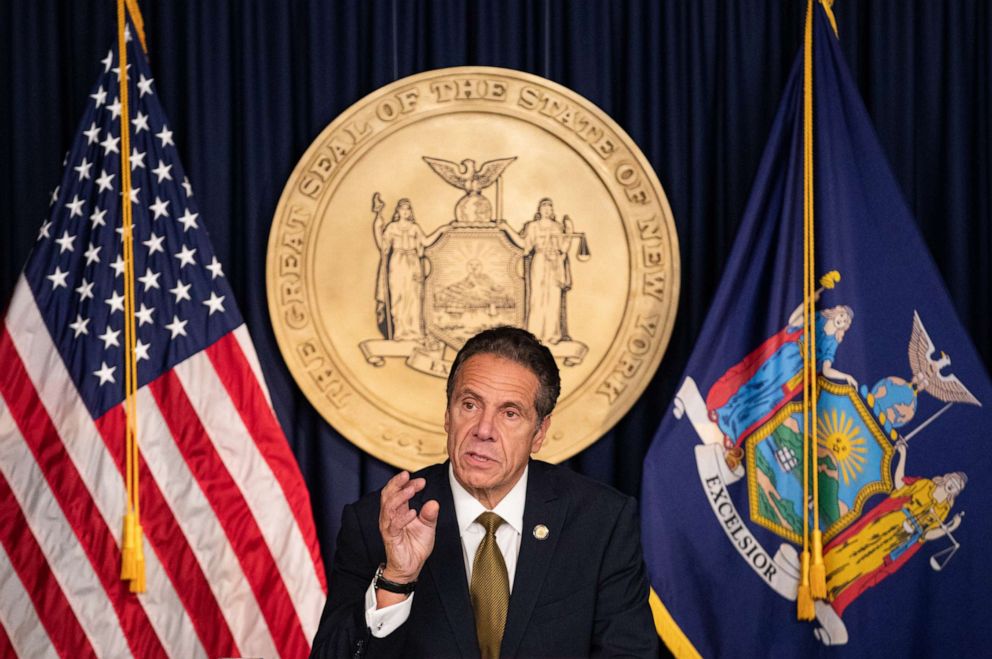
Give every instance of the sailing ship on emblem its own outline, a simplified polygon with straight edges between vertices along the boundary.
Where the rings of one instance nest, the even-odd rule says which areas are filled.
[[[424,156],[423,161],[447,183],[465,192],[454,205],[453,218],[427,234],[418,223],[411,198],[398,198],[388,219],[383,213],[387,205],[378,192],[372,193],[372,232],[379,255],[375,289],[375,318],[382,338],[364,340],[359,346],[367,362],[381,367],[389,357],[403,357],[411,369],[445,378],[452,358],[466,340],[483,329],[500,325],[522,326],[537,336],[566,367],[581,364],[589,348],[569,334],[567,298],[572,286],[572,257],[583,262],[591,257],[584,232],[577,232],[568,214],[558,219],[550,196],[537,201],[535,214],[517,230],[503,217],[501,174],[518,158],[510,157],[491,160],[479,166],[469,158],[460,163]],[[494,187],[495,203],[482,192]]]

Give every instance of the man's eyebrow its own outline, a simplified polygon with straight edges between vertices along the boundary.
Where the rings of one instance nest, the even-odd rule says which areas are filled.
[[[460,399],[466,397],[466,396],[481,399],[481,397],[479,394],[469,387],[463,387],[462,389],[456,392],[456,398]]]

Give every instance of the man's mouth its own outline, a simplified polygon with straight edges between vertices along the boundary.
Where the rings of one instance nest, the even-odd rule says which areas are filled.
[[[465,454],[469,461],[474,464],[479,464],[483,465],[494,464],[496,460],[488,456],[474,452],[469,451]]]

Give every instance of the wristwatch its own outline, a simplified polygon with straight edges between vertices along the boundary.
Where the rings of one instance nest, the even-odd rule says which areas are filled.
[[[400,583],[391,581],[384,578],[383,575],[385,564],[380,564],[375,574],[373,581],[373,586],[375,590],[381,589],[393,593],[406,595],[414,592],[417,582],[416,580],[406,583]]]

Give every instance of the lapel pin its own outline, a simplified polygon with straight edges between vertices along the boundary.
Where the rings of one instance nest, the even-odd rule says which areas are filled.
[[[538,540],[544,540],[548,537],[549,533],[548,527],[542,524],[539,524],[534,527],[533,532],[533,536]]]

